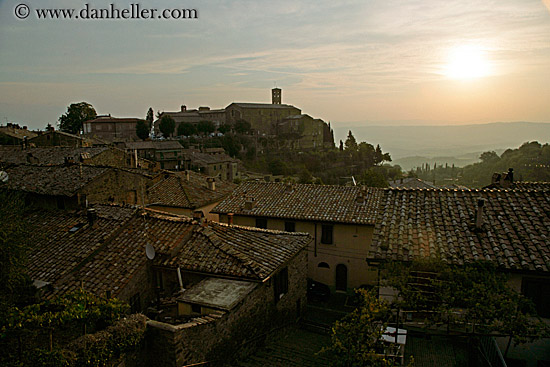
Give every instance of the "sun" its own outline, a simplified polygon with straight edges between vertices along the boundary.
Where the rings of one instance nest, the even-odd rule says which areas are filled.
[[[453,48],[449,54],[449,61],[445,68],[444,73],[447,77],[454,79],[459,79],[463,80],[468,79],[472,79],[484,77],[490,75],[491,69],[490,64],[486,56],[486,51],[481,48],[481,47],[469,45],[466,45]]]

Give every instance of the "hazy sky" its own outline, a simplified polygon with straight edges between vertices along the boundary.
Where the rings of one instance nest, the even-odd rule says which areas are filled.
[[[193,20],[39,20],[34,12],[36,8],[83,8],[87,2],[93,8],[107,7],[112,2],[120,9],[130,7],[131,1],[24,0],[32,11],[27,19],[18,20],[13,13],[20,1],[0,0],[0,122],[12,121],[39,128],[56,121],[70,103],[84,101],[91,103],[99,113],[122,117],[145,117],[147,109],[174,111],[183,103],[192,108],[204,105],[219,109],[234,101],[270,102],[270,90],[275,84],[283,90],[283,102],[300,107],[303,112],[336,124],[393,122],[460,123],[503,121],[550,121],[550,0],[479,0],[430,0],[408,1],[376,0],[342,1],[331,0],[277,1],[258,0],[242,1],[205,0],[138,2],[142,8],[195,8],[200,18]]]

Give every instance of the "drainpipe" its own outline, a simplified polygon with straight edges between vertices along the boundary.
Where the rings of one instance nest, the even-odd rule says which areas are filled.
[[[178,267],[177,270],[178,279],[180,287],[180,293],[183,293],[185,290],[183,286],[182,278],[181,273],[180,267]]]

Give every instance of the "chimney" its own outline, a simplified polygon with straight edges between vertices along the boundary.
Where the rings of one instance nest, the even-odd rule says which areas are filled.
[[[215,178],[211,177],[208,177],[207,180],[207,184],[209,189],[213,191],[215,191]]]
[[[24,136],[23,139],[23,149],[27,149],[28,147],[28,140],[27,136]]]
[[[365,198],[363,192],[361,192],[363,191],[359,192],[356,198],[356,203],[359,204],[363,204],[365,200]]]
[[[285,185],[285,193],[289,194],[293,192],[293,187],[292,183],[288,182],[286,182]]]
[[[491,184],[498,185],[500,185],[501,178],[501,174],[495,172],[492,176],[491,180]]]
[[[509,168],[509,169],[504,179],[505,187],[507,188],[513,186],[514,179],[513,178],[513,168]]]
[[[195,210],[193,213],[193,219],[197,221],[199,224],[203,224],[204,219],[204,213],[200,210]]]
[[[186,112],[186,105],[181,105],[181,112]]]
[[[185,173],[185,179],[188,183],[190,180],[190,174],[189,170],[186,170]]]
[[[244,209],[249,211],[253,209],[254,207],[255,201],[254,203],[254,198],[250,198],[252,197],[248,198],[247,198],[245,202],[245,206]]]
[[[97,228],[97,214],[95,209],[93,208],[88,208],[87,211],[87,215],[88,223],[91,228]]]
[[[227,216],[227,220],[229,225],[233,225],[233,221],[234,213],[228,213]]]
[[[477,209],[475,222],[475,226],[477,230],[481,230],[483,225],[483,214],[484,200],[483,198],[479,198],[477,201]]]

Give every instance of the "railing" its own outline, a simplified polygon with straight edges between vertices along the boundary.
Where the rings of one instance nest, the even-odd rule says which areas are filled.
[[[494,338],[494,337],[485,336],[480,338],[479,348],[480,350],[480,354],[490,367],[507,367],[506,363]]]

